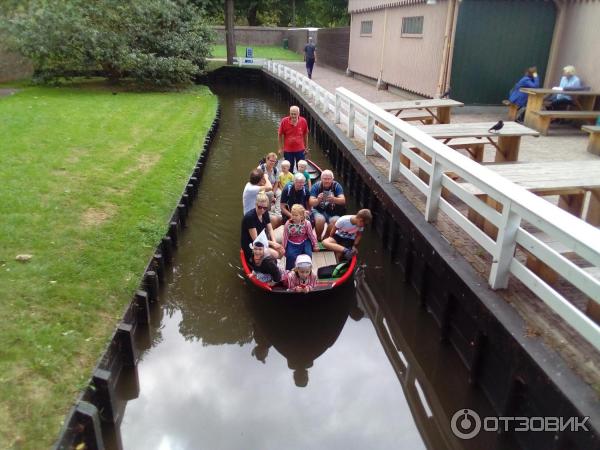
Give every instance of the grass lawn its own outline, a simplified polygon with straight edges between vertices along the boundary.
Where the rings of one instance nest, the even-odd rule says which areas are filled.
[[[48,448],[54,441],[67,411],[86,382],[124,310],[156,245],[166,230],[166,225],[199,153],[201,144],[216,111],[217,100],[206,87],[195,87],[181,92],[155,93],[118,92],[115,96],[99,82],[91,82],[62,88],[24,87],[17,94],[0,98],[0,135],[2,139],[0,154],[0,285],[2,289],[0,310],[0,448]],[[29,262],[15,261],[18,254],[32,254]]]
[[[245,56],[246,47],[252,47],[253,49],[255,58],[262,58],[278,60],[301,61],[303,60],[303,55],[297,53],[290,50],[286,50],[281,47],[271,46],[245,45],[236,45],[237,56]],[[225,45],[215,45],[212,53],[212,57],[217,58],[226,58],[226,49]]]

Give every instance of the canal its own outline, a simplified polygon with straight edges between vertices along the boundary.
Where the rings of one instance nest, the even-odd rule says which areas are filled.
[[[219,131],[213,143],[197,201],[192,209],[170,275],[154,313],[150,338],[138,364],[139,396],[127,403],[120,431],[124,449],[480,449],[518,449],[514,442],[494,433],[483,433],[471,440],[459,440],[451,434],[450,420],[455,411],[468,407],[483,415],[493,413],[478,389],[469,385],[467,372],[454,350],[440,339],[439,329],[409,286],[404,284],[398,267],[386,252],[376,231],[368,230],[361,244],[359,261],[364,265],[357,290],[352,287],[309,304],[287,304],[250,288],[240,276],[239,241],[242,190],[249,174],[261,156],[276,149],[276,131],[280,119],[287,114],[289,106],[261,87],[218,85],[212,88],[219,97],[222,111]],[[324,168],[329,167],[325,155],[313,140],[311,157]]]

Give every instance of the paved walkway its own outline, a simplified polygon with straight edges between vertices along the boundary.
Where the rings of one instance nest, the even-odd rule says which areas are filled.
[[[600,353],[557,315],[544,303],[515,278],[511,277],[508,289],[495,291],[514,307],[525,321],[524,335],[533,338],[541,337],[549,346],[555,349],[576,372],[600,394]],[[588,135],[573,127],[563,126],[554,128],[550,136],[530,137],[522,137],[518,161],[539,161],[600,160],[600,158],[586,151]],[[343,72],[316,65],[313,74],[313,80],[331,92],[335,92],[335,88],[342,86],[373,102],[393,101],[411,98],[408,95],[377,89],[374,83],[346,76]],[[491,264],[491,256],[444,214],[442,212],[434,225],[445,238],[472,266],[482,276],[482,283],[487,285],[487,279]],[[506,118],[507,109],[503,107],[464,107],[452,109],[452,123],[483,122],[491,122]],[[426,198],[411,184],[402,178],[393,183],[414,206],[424,214]],[[572,288],[569,284],[559,280],[553,287],[580,309],[585,310],[587,298]],[[381,156],[370,156],[369,161],[387,176],[388,164]],[[304,63],[284,63],[301,73],[305,74]],[[493,159],[492,154],[485,154],[485,160]],[[361,149],[361,143],[354,139],[356,146]],[[517,253],[518,258],[524,260],[524,255]],[[558,198],[544,197],[556,202]],[[339,125],[344,130],[344,124]]]
[[[599,157],[586,151],[589,135],[574,127],[553,125],[549,136],[531,137],[524,137],[521,142],[519,157],[519,161],[534,161],[587,160],[599,160]],[[375,83],[352,77],[346,76],[344,72],[322,66],[315,65],[312,79],[321,86],[334,93],[336,88],[342,86],[372,102],[399,101],[397,100],[420,98],[412,94],[386,90],[377,90]],[[452,108],[452,123],[485,122],[494,122],[500,119],[506,119],[507,107],[472,107]],[[285,62],[284,64],[305,75],[305,67],[303,62]],[[492,159],[491,154],[486,156],[487,160]]]

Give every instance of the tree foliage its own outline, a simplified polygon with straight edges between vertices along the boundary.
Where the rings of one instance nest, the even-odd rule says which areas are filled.
[[[189,82],[206,68],[205,58],[209,56],[213,40],[213,33],[203,21],[200,11],[186,0],[131,0],[124,2],[120,0],[39,0],[31,2],[27,11],[16,14],[5,24],[17,50],[33,61],[36,75],[42,82],[76,73],[98,72],[113,82],[125,77],[131,77],[141,83],[165,86]]]
[[[348,0],[235,0],[236,24],[240,25],[261,26],[271,26],[328,27],[349,26]],[[205,11],[208,19],[214,24],[224,24],[224,0],[189,0]]]

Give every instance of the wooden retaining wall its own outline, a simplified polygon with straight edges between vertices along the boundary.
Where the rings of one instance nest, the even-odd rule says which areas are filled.
[[[139,287],[126,309],[122,319],[114,332],[106,350],[95,367],[88,385],[79,396],[66,418],[58,439],[54,446],[55,450],[68,450],[76,448],[84,448],[88,450],[102,450],[106,448],[121,449],[122,445],[120,434],[120,425],[127,401],[137,397],[139,386],[137,374],[137,364],[140,352],[139,345],[147,341],[149,347],[151,311],[157,301],[160,287],[164,284],[166,271],[171,267],[174,254],[180,243],[180,236],[186,227],[188,212],[198,195],[201,180],[211,143],[217,131],[221,115],[220,106],[202,146],[201,154],[166,227],[166,233],[157,247],[143,274]],[[121,391],[129,392],[131,398],[122,398]],[[128,389],[118,390],[117,385],[127,385]]]

